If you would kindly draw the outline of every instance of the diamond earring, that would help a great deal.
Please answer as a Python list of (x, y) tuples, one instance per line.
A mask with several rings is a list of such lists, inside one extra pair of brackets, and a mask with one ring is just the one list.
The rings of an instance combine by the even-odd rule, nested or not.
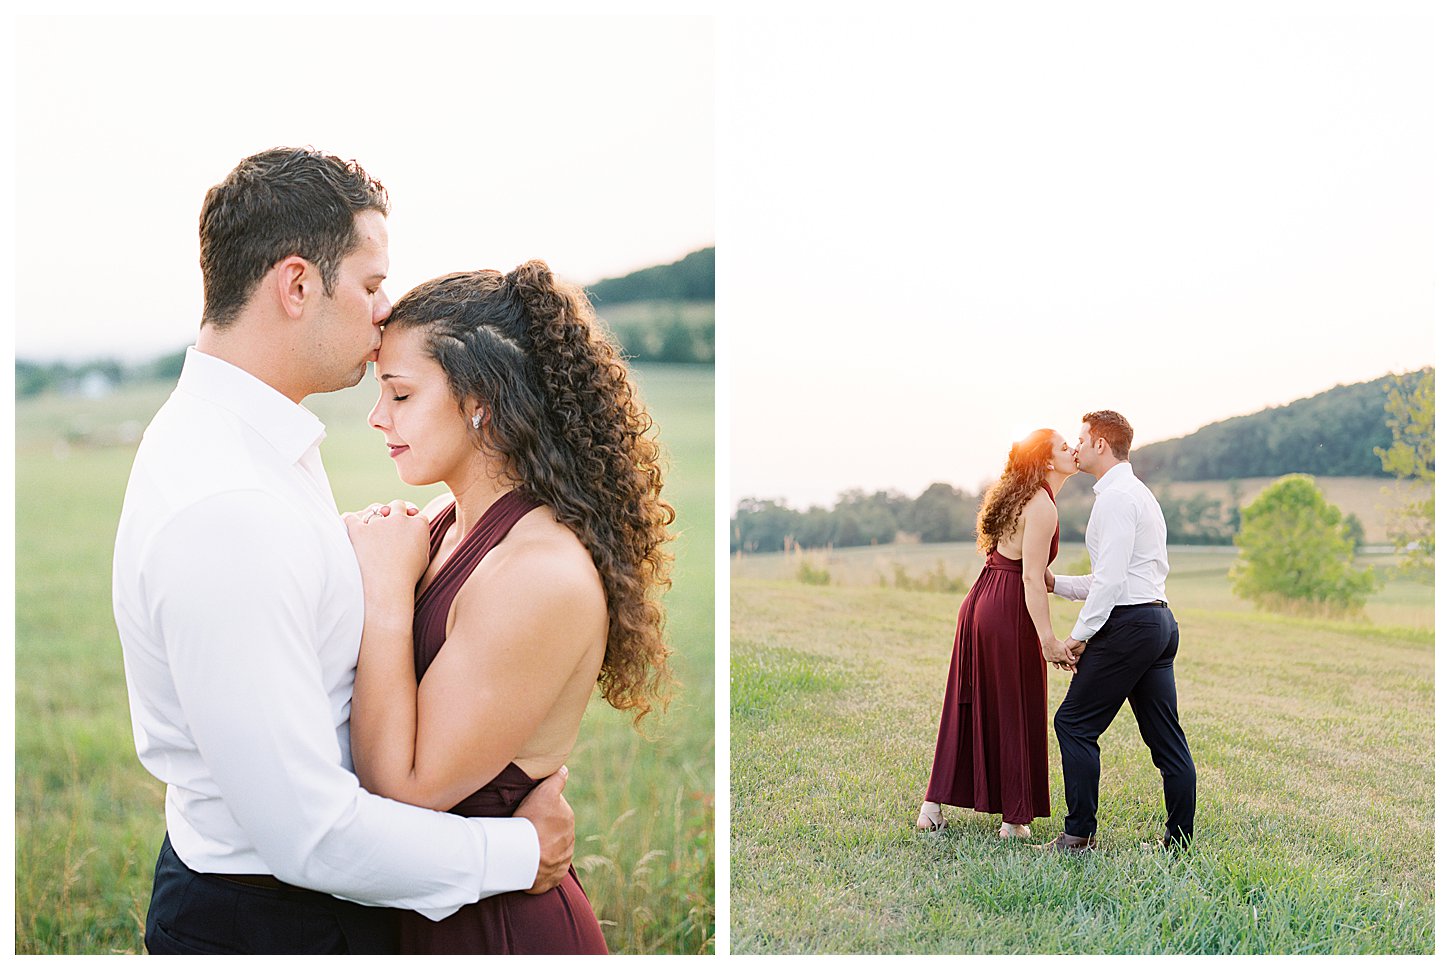
[(476, 430), (480, 428), (482, 419), (481, 414), (475, 413), (472, 417), (472, 427)]

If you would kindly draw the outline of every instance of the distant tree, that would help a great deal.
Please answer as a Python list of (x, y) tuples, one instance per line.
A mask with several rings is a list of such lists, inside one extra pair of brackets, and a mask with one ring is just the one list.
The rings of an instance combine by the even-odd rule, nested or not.
[(121, 383), (125, 375), (125, 370), (119, 361), (111, 358), (105, 358), (92, 361), (82, 367), (81, 372), (82, 376), (92, 373), (99, 373), (107, 379), (113, 385)]
[(747, 553), (784, 551), (788, 537), (793, 541), (800, 514), (776, 501), (750, 498), (741, 501), (732, 524), (731, 537), (731, 552), (742, 551)]
[(677, 317), (664, 328), (658, 358), (662, 361), (681, 363), (699, 361), (702, 356), (696, 348), (695, 334), (682, 320)]
[(1373, 449), (1385, 469), (1402, 482), (1416, 486), (1416, 493), (1392, 514), (1390, 534), (1396, 548), (1402, 555), (1401, 570), (1404, 574), (1433, 582), (1434, 570), (1434, 475), (1435, 453), (1434, 430), (1434, 368), (1429, 368), (1417, 373), (1393, 376), (1387, 383), (1388, 395), (1385, 406), (1392, 442), (1389, 447)]
[(965, 541), (975, 539), (975, 518), (978, 502), (975, 497), (948, 484), (938, 482), (929, 486), (904, 512), (903, 530), (919, 535), (921, 541), (927, 543)]
[(802, 514), (796, 524), (795, 541), (800, 545), (807, 548), (823, 548), (836, 544), (835, 522), (832, 512), (819, 506), (813, 506)]
[(1206, 493), (1196, 492), (1185, 497), (1177, 497), (1165, 486), (1158, 495), (1169, 543), (1194, 545), (1213, 544), (1227, 545), (1232, 543), (1237, 523), (1236, 515), (1224, 509), (1222, 500), (1210, 498)]
[(857, 488), (840, 494), (835, 511), (838, 524), (836, 546), (850, 546), (891, 543), (899, 530), (903, 532), (903, 523), (912, 501), (901, 493), (893, 491), (879, 491), (868, 494)]
[(1355, 569), (1354, 544), (1339, 509), (1326, 501), (1310, 475), (1287, 475), (1264, 490), (1242, 513), (1243, 526), (1234, 543), (1242, 550), (1230, 573), (1234, 593), (1272, 611), (1353, 614), (1361, 612), (1368, 596), (1378, 584), (1373, 568)]
[(76, 364), (61, 362), (42, 363), (22, 360), (16, 360), (16, 398), (25, 398), (52, 391), (73, 393), (89, 375), (99, 374), (111, 385), (119, 384), (126, 376), (125, 370), (120, 362), (112, 358), (100, 358)]
[(134, 376), (144, 380), (164, 380), (173, 381), (179, 378), (187, 352), (183, 349), (154, 359), (134, 370)]
[(1345, 533), (1350, 539), (1356, 553), (1364, 546), (1366, 534), (1362, 520), (1354, 513), (1350, 513), (1345, 516), (1344, 524), (1345, 528)]
[(51, 388), (55, 385), (57, 378), (55, 365), (48, 365), (17, 359), (16, 364), (15, 386), (17, 398), (26, 398), (38, 395)]

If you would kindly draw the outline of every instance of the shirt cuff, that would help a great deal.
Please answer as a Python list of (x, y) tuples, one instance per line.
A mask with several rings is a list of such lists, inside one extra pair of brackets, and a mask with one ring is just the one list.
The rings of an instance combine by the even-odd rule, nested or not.
[(1072, 638), (1085, 643), (1089, 641), (1094, 636), (1097, 631), (1091, 630), (1080, 622), (1075, 625), (1071, 634)]
[[(480, 848), (478, 856), (484, 860), (484, 869), (480, 876), (479, 899), (506, 892), (526, 890), (533, 885), (538, 872), (540, 849), (537, 833), (532, 823), (525, 818), (469, 818), (470, 830)], [(434, 921), (442, 920), (457, 911), (457, 906), (416, 910), (422, 915)]]
[(523, 818), (480, 819), (486, 829), (487, 846), (486, 863), (481, 897), (509, 891), (526, 890), (532, 886), (537, 876), (540, 858), (540, 847), (537, 833), (532, 823)]

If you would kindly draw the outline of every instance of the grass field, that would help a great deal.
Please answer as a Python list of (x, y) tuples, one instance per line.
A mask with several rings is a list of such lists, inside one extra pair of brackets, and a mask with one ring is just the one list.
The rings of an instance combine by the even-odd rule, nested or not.
[[(801, 558), (779, 555), (737, 558), (731, 572), (731, 951), (735, 953), (1430, 953), (1434, 952), (1433, 590), (1396, 582), (1374, 597), (1364, 623), (1291, 619), (1256, 613), (1232, 598), (1224, 578), (1231, 556), (1209, 550), (1173, 550), (1169, 591), (1183, 636), (1176, 669), (1182, 719), (1198, 768), (1199, 794), (1195, 849), (1179, 858), (1140, 851), (1137, 843), (1163, 830), (1161, 783), (1126, 706), (1102, 739), (1101, 853), (1085, 858), (1048, 857), (995, 836), (1001, 819), (947, 806), (947, 831), (923, 837), (912, 828), (928, 776), (960, 594), (913, 592), (889, 584), (895, 561), (917, 575), (936, 568), (972, 579), (981, 560), (966, 546), (890, 546), (810, 555), (809, 563), (830, 573), (831, 586), (797, 583)], [(1034, 824), (1034, 842), (1054, 838), (1064, 815), (1058, 750), (1049, 730), (1053, 815)], [(1049, 669), (1049, 712), (1062, 700), (1069, 676)], [(1054, 598), (1054, 628), (1064, 633), (1078, 607)], [(1071, 564), (1082, 548), (1064, 547), (1058, 562)]]
[[(796, 580), (803, 563), (829, 574), (832, 586), (895, 586), (898, 570), (919, 581), (932, 573), (955, 581), (963, 592), (971, 586), (984, 560), (973, 543), (915, 544), (911, 543), (798, 552), (788, 555), (737, 556), (732, 562), (732, 579)], [(1168, 594), (1174, 605), (1238, 613), (1254, 613), (1254, 605), (1232, 594), (1227, 574), (1237, 555), (1236, 547), (1200, 546), (1171, 546)], [(1423, 583), (1394, 576), (1394, 554), (1371, 554), (1359, 558), (1358, 566), (1374, 566), (1385, 583), (1366, 605), (1366, 619), (1375, 625), (1433, 628), (1434, 608), (1432, 589)], [(1064, 574), (1089, 571), (1083, 543), (1063, 543), (1053, 568)]]
[[(99, 402), (47, 397), (17, 403), (16, 618), (16, 953), (142, 953), (142, 930), (156, 854), (164, 829), (163, 787), (139, 765), (132, 742), (121, 657), (110, 609), (110, 556), (136, 433), (162, 403), (170, 387), (132, 387)], [(576, 812), (576, 863), (614, 952), (700, 953), (714, 950), (713, 379), (709, 367), (639, 366), (635, 371), (671, 459), (665, 497), (677, 507), (675, 585), (666, 598), (679, 690), (667, 715), (645, 729), (658, 740), (641, 739), (624, 715), (595, 700), (570, 763), (569, 799)], [(421, 502), (442, 488), (412, 489), (399, 482), (376, 433), (364, 425), (376, 388), (370, 376), (356, 389), (307, 401), (330, 428), (322, 453), (341, 509), (399, 496)]]

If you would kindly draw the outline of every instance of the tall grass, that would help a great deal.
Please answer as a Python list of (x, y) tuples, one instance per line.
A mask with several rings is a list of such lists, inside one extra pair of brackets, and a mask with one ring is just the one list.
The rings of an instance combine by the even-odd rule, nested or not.
[[(1429, 588), (1398, 587), (1365, 624), (1271, 616), (1224, 605), (1226, 560), (1179, 558), (1169, 588), (1183, 636), (1176, 669), (1181, 715), (1200, 775), (1195, 847), (1184, 855), (1144, 853), (1138, 843), (1163, 831), (1162, 786), (1126, 705), (1104, 737), (1099, 855), (1082, 858), (1049, 857), (995, 835), (1001, 819), (947, 806), (945, 832), (919, 836), (912, 827), (928, 777), (960, 596), (878, 587), (879, 557), (910, 554), (890, 548), (828, 561), (837, 586), (811, 587), (771, 573), (784, 562), (737, 560), (732, 573), (731, 950), (735, 953), (1427, 953), (1434, 951), (1433, 605)], [(1064, 813), (1056, 738), (1049, 738), (1053, 816), (1033, 823), (1034, 842), (1056, 836)], [(1061, 702), (1069, 677), (1049, 669), (1049, 713)], [(1062, 633), (1076, 614), (1074, 605), (1054, 600), (1054, 626)]]
[[(132, 453), (127, 422), (146, 422), (170, 388), (134, 387), (101, 402), (48, 397), (17, 405), (16, 660), (16, 953), (139, 953), (155, 858), (164, 829), (163, 786), (141, 768), (133, 747), (119, 644), (110, 613), (110, 555)], [(646, 719), (647, 740), (631, 729), (630, 718), (596, 700), (589, 710), (570, 764), (569, 799), (576, 812), (576, 862), (613, 952), (710, 953), (714, 948), (713, 777), (713, 381), (709, 368), (654, 366), (635, 369), (672, 461), (665, 492), (678, 511), (674, 589), (665, 598), (679, 690), (667, 714)], [(397, 497), (423, 500), (440, 489), (414, 489), (400, 484), (376, 434), (363, 423), (374, 393), (370, 377), (360, 388), (307, 401), (329, 427), (323, 455), (341, 509)]]

